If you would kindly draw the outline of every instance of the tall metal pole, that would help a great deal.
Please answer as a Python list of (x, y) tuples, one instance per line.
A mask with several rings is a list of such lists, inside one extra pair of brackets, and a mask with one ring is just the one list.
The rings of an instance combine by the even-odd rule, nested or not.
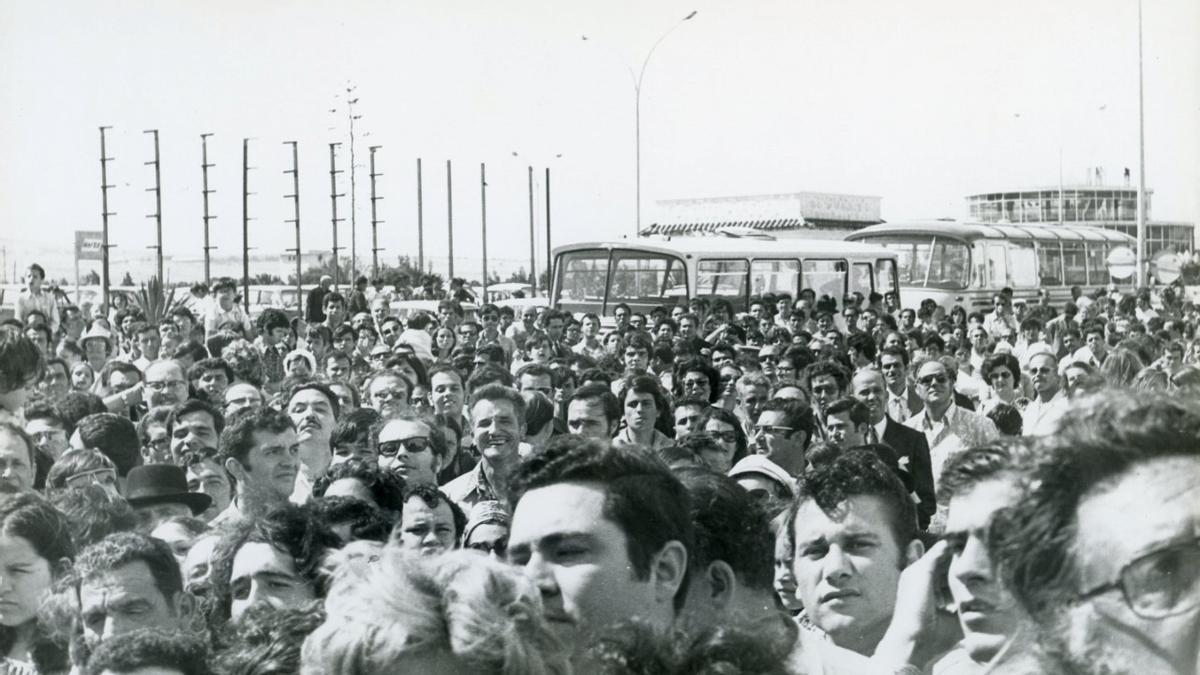
[(111, 128), (110, 126), (99, 126), (100, 136), (102, 208), (102, 294), (105, 311), (109, 310), (110, 304), (110, 250), (111, 246), (109, 242), (109, 217), (117, 214), (109, 211), (108, 202), (108, 190), (116, 186), (107, 183), (107, 163), (116, 158), (108, 157), (106, 153), (106, 142), (105, 131)]
[(285, 195), (285, 199), (293, 199), (293, 218), (283, 221), (293, 223), (295, 228), (296, 278), (297, 302), (297, 310), (303, 317), (304, 305), (304, 297), (302, 287), (302, 259), (300, 213), (299, 194), (298, 141), (286, 141), (284, 145), (291, 145), (293, 162), (291, 170), (284, 170), (283, 174), (292, 174), (293, 184), (292, 194)]
[(531, 297), (536, 297), (538, 285), (535, 246), (535, 217), (533, 166), (528, 166), (529, 217), (530, 229), (530, 265), (529, 272), (531, 288)]
[(1145, 254), (1146, 218), (1144, 119), (1143, 55), (1142, 20), (1142, 1), (1138, 0), (1138, 113), (1139, 135), (1139, 180), (1137, 196), (1137, 250), (1136, 254), (1137, 288), (1142, 288), (1146, 282)]
[(448, 260), (448, 275), (447, 284), (451, 283), (454, 277), (453, 225), (453, 210), (452, 187), (452, 171), (451, 160), (447, 160), (446, 164), (447, 178), (447, 204), (449, 253)]
[(636, 156), (635, 178), (636, 182), (636, 224), (635, 237), (641, 234), (641, 177), (640, 154), (640, 97), (643, 79), (649, 62), (657, 47), (674, 31), (685, 22), (695, 17), (698, 11), (694, 10), (662, 34), (647, 53), (635, 82), (635, 134)]
[[(423, 212), (422, 171), (422, 162), (421, 158), (417, 158), (417, 217), (418, 239), (418, 270), (423, 274), (425, 269), (424, 264)], [(420, 280), (412, 280), (417, 284)]]
[(204, 277), (206, 287), (211, 285), (211, 269), (210, 250), (216, 247), (210, 246), (210, 221), (217, 216), (210, 215), (209, 204), (209, 196), (217, 190), (209, 188), (208, 169), (216, 165), (208, 162), (207, 151), (207, 139), (213, 133), (204, 133), (200, 135), (202, 140), (202, 176), (203, 225), (204, 245), (203, 249), (204, 263)]
[(342, 219), (337, 217), (337, 199), (346, 195), (337, 193), (336, 175), (342, 172), (336, 168), (336, 150), (342, 143), (329, 143), (330, 158), (331, 204), (332, 243), (333, 263), (333, 278), (334, 290), (338, 289), (340, 282), (340, 266), (338, 253), (340, 249), (338, 245), (338, 224)]
[(488, 291), (488, 267), (487, 244), (487, 230), (486, 167), (484, 163), (481, 163), (481, 212), (482, 234), (482, 270), (483, 274), (482, 289), (482, 304), (488, 301), (487, 289)]
[(147, 130), (142, 133), (153, 135), (154, 143), (154, 161), (144, 162), (144, 165), (154, 165), (154, 187), (145, 189), (146, 191), (155, 193), (155, 213), (146, 216), (155, 219), (156, 225), (156, 245), (150, 248), (156, 249), (156, 262), (157, 278), (160, 283), (164, 282), (163, 269), (162, 213), (161, 208), (161, 184), (160, 161), (158, 130)]
[(378, 252), (383, 249), (378, 246), (377, 231), (378, 225), (383, 222), (377, 218), (377, 201), (383, 199), (377, 195), (377, 188), (376, 179), (384, 174), (376, 173), (375, 158), (376, 151), (382, 146), (369, 146), (370, 156), (370, 190), (372, 245), (372, 279), (378, 281), (379, 277), (378, 262)]
[(242, 188), (242, 209), (243, 217), (242, 221), (243, 239), (242, 253), (243, 269), (243, 303), (245, 311), (249, 314), (249, 259), (248, 226), (250, 218), (248, 214), (248, 197), (250, 193), (248, 189), (248, 177), (250, 168), (248, 162), (248, 138), (243, 138)]
[(553, 263), (551, 247), (551, 177), (550, 167), (545, 168), (545, 203), (546, 247), (547, 269), (546, 296), (550, 298), (550, 290), (553, 286), (552, 273)]
[(350, 146), (350, 154), (351, 210), (350, 214), (351, 228), (351, 256), (350, 281), (352, 285), (357, 277), (356, 247), (356, 172), (355, 135), (354, 122), (359, 116), (354, 115), (354, 106), (357, 102), (358, 98), (350, 98), (356, 88), (352, 85), (347, 87), (347, 108), (349, 120)]

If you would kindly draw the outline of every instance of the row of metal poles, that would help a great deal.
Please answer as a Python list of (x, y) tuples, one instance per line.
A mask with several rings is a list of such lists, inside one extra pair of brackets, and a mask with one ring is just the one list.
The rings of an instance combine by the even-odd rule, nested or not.
[[(117, 214), (108, 209), (109, 190), (116, 186), (108, 183), (108, 163), (115, 159), (107, 154), (106, 131), (112, 127), (102, 126), (100, 130), (100, 146), (102, 209), (102, 273), (103, 301), (107, 307), (110, 301), (110, 261), (109, 218)], [(291, 148), (292, 166), (282, 172), (292, 177), (292, 192), (283, 196), (292, 202), (292, 218), (283, 220), (295, 227), (295, 247), (284, 250), (295, 253), (297, 302), (303, 304), (301, 229), (298, 149), (299, 141), (285, 141)], [(249, 213), (249, 173), (253, 167), (249, 163), (249, 137), (242, 142), (242, 264), (243, 302), (249, 308), (249, 222), (254, 219)], [(205, 285), (211, 284), (211, 263), (210, 224), (217, 216), (210, 214), (209, 196), (217, 191), (209, 187), (209, 169), (215, 166), (208, 158), (208, 141), (212, 133), (200, 134), (202, 150), (203, 251)], [(337, 176), (344, 171), (338, 168), (337, 151), (341, 142), (329, 143), (333, 276), (335, 288), (341, 284), (339, 259), (338, 226), (345, 219), (338, 216), (338, 200), (344, 197), (337, 189)], [(144, 164), (154, 166), (154, 186), (146, 190), (155, 193), (155, 212), (146, 216), (156, 219), (156, 268), (159, 281), (163, 281), (162, 194), (158, 130), (147, 130), (154, 138), (154, 159)], [(377, 179), (384, 174), (376, 171), (376, 153), (383, 146), (371, 146), (369, 170), (372, 241), (372, 277), (378, 279), (378, 253), (383, 250), (378, 244), (378, 226), (385, 221), (378, 218), (377, 203), (384, 198), (377, 194)], [(482, 298), (487, 299), (488, 279), (487, 228), (487, 187), (486, 164), (480, 163), (482, 252)], [(446, 175), (448, 258), (447, 282), (454, 278), (453, 179), (452, 161), (446, 160)], [(528, 166), (530, 245), (530, 285), (535, 296), (538, 286), (535, 244), (535, 199), (534, 168)], [(417, 227), (418, 243), (417, 268), (425, 271), (422, 158), (416, 158)], [(551, 268), (551, 208), (550, 169), (545, 168), (545, 244), (547, 279)], [(351, 275), (357, 273), (352, 262)]]

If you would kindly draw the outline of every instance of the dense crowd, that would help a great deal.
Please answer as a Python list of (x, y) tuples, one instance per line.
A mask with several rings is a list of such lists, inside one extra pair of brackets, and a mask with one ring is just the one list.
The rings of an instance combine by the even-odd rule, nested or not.
[(432, 311), (396, 317), (390, 295), (361, 278), (345, 296), (323, 279), (297, 318), (271, 308), (251, 319), (238, 303), (233, 280), (217, 280), (200, 306), (83, 308), (62, 304), (43, 289), (44, 270), (30, 266), (16, 315), (0, 329), (0, 674), (390, 673), (729, 673), (1196, 673), (1200, 639), (1200, 311), (1173, 290), (1072, 289), (1072, 301), (1053, 307), (1048, 292), (1027, 305), (1000, 291), (987, 312), (933, 303), (901, 308), (896, 295), (817, 297), (810, 291), (753, 298), (742, 312), (722, 298), (672, 299), (643, 313), (618, 303), (609, 329), (597, 314), (484, 304), (469, 316), (453, 295)]

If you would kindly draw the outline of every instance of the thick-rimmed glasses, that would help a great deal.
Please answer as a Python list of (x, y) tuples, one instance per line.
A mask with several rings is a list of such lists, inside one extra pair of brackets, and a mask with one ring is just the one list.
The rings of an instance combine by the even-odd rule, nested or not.
[(1142, 555), (1123, 566), (1115, 579), (1078, 595), (1079, 600), (1085, 600), (1119, 588), (1127, 605), (1139, 617), (1153, 620), (1160, 619), (1190, 611), (1200, 605), (1200, 536), (1187, 541), (1172, 543)]
[(380, 456), (385, 457), (394, 457), (402, 446), (408, 453), (417, 454), (431, 449), (430, 439), (426, 437), (412, 437), (410, 438), (379, 442), (378, 447)]

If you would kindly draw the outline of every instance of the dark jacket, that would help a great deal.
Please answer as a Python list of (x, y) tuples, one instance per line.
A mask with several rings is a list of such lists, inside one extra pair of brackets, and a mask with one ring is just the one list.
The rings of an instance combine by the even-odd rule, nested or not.
[(917, 506), (919, 526), (922, 531), (926, 529), (936, 509), (936, 500), (929, 448), (924, 434), (907, 427), (889, 417), (881, 441), (896, 451), (902, 467), (906, 467), (913, 480), (914, 489), (920, 501)]

